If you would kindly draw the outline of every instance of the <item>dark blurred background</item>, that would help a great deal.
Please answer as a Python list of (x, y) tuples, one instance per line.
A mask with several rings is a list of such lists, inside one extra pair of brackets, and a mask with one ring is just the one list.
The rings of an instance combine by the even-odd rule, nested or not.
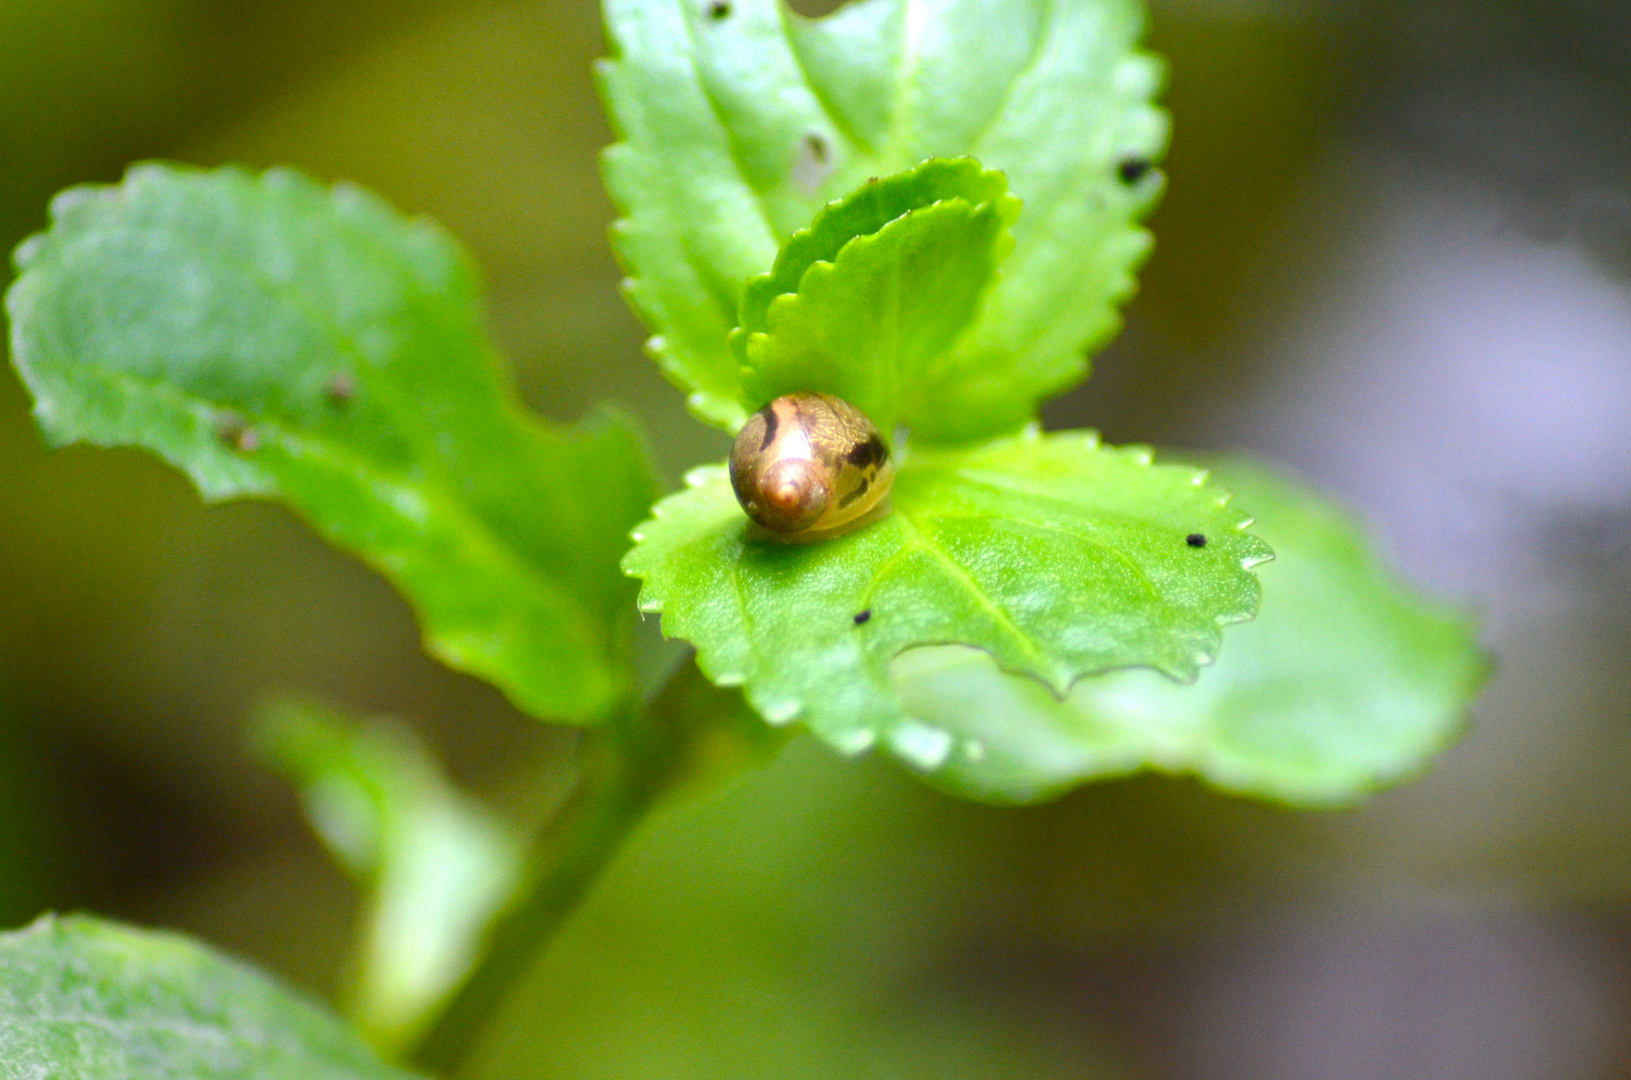
[[(1170, 60), (1174, 141), (1143, 290), (1091, 383), (1048, 407), (1050, 425), (1097, 425), (1113, 440), (1269, 452), (1325, 482), (1362, 511), (1417, 582), (1478, 607), (1501, 666), (1467, 736), (1422, 780), (1352, 811), (1303, 815), (1215, 795), (1188, 781), (1152, 777), (1091, 787), (1042, 809), (990, 810), (945, 800), (880, 761), (843, 762), (808, 741), (709, 800), (668, 809), (646, 829), (545, 963), (488, 1050), (485, 1075), (518, 1078), (1134, 1077), (1224, 1080), (1626, 1080), (1631, 1077), (1631, 6), (1620, 0), (1157, 0), (1149, 41)], [(464, 784), (522, 815), (571, 743), (422, 656), (407, 607), (379, 580), (274, 506), (202, 507), (182, 478), (136, 452), (43, 451), (10, 372), (0, 376), (0, 925), (20, 924), (45, 907), (84, 908), (201, 933), (327, 995), (341, 980), (357, 901), (302, 825), (293, 796), (245, 752), (245, 718), (269, 692), (291, 688), (415, 722)], [(588, 71), (603, 45), (591, 0), (0, 0), (0, 246), (42, 226), (49, 195), (71, 182), (115, 179), (132, 159), (296, 164), (322, 177), (354, 179), (445, 223), (477, 253), (490, 285), (492, 322), (528, 400), (560, 419), (615, 396), (646, 418), (667, 479), (724, 451), (640, 354), (641, 329), (618, 297), (595, 154), (609, 139)]]

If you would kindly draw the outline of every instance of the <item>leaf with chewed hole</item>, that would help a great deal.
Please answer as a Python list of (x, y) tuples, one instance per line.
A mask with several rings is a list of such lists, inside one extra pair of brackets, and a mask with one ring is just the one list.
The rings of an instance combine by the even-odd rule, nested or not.
[(755, 409), (781, 394), (810, 391), (834, 394), (861, 409), (882, 431), (893, 432), (898, 422), (915, 429), (942, 405), (931, 392), (954, 342), (972, 322), (1001, 261), (1012, 247), (1011, 225), (1020, 206), (1006, 194), (1002, 175), (982, 171), (976, 161), (931, 161), (913, 172), (866, 185), (851, 198), (833, 204), (785, 246), (771, 273), (750, 283), (743, 305), (743, 324), (730, 339), (742, 366), (744, 408)]
[(1083, 782), (1148, 769), (1197, 774), (1219, 788), (1305, 806), (1344, 805), (1415, 774), (1463, 730), (1466, 710), (1490, 670), (1468, 617), (1421, 596), (1400, 581), (1376, 553), (1362, 525), (1310, 488), (1261, 463), (1234, 459), (1218, 463), (1215, 474), (1257, 515), (1253, 528), (1273, 544), (1277, 559), (1265, 571), (1264, 598), (1256, 620), (1227, 630), (1217, 663), (1188, 686), (1140, 669), (1084, 678), (1062, 699), (1037, 680), (1005, 674), (983, 653), (953, 645), (911, 650), (894, 660), (892, 679), (912, 714), (957, 747), (929, 781), (958, 795), (1004, 803), (1045, 799)]
[(323, 1007), (245, 965), (174, 933), (148, 932), (84, 916), (46, 917), (24, 930), (0, 935), (0, 1076), (8, 1080), (398, 1080), (412, 1080), (410, 1074), (386, 1065), (346, 1026)]
[(700, 416), (733, 431), (744, 419), (742, 383), (727, 337), (738, 321), (746, 281), (771, 269), (779, 249), (826, 204), (874, 178), (899, 174), (930, 158), (973, 157), (1004, 174), (1026, 210), (1014, 226), (1015, 246), (971, 324), (936, 367), (912, 431), (919, 442), (966, 442), (1014, 431), (1033, 417), (1038, 404), (1086, 376), (1085, 353), (1109, 339), (1120, 323), (1115, 309), (1134, 291), (1133, 271), (1150, 249), (1149, 235), (1135, 223), (1152, 207), (1163, 185), (1151, 164), (1166, 147), (1167, 117), (1151, 103), (1163, 77), (1159, 62), (1136, 48), (1144, 16), (1137, 0), (856, 0), (821, 20), (795, 16), (778, 0), (605, 0), (605, 16), (614, 57), (599, 66), (604, 96), (621, 141), (604, 156), (607, 185), (623, 216), (614, 227), (614, 244), (629, 274), (628, 297), (652, 330), (651, 351)]
[(623, 565), (643, 582), (641, 607), (662, 613), (664, 633), (695, 644), (701, 669), (720, 684), (742, 684), (754, 708), (775, 724), (800, 720), (835, 747), (855, 753), (878, 741), (920, 768), (938, 767), (952, 748), (949, 737), (915, 720), (890, 678), (890, 663), (905, 648), (955, 642), (987, 650), (1004, 669), (1033, 677), (1063, 693), (1084, 674), (1129, 666), (1150, 666), (1181, 680), (1190, 678), (1217, 653), (1223, 625), (1252, 617), (1259, 592), (1250, 567), (1270, 556), (1267, 546), (1243, 530), (1249, 521), (1193, 467), (1152, 466), (1147, 449), (1102, 447), (1090, 432), (1042, 435), (1033, 431), (966, 450), (910, 451), (903, 458), (887, 516), (837, 539), (795, 545), (751, 536), (722, 466), (695, 471), (686, 490), (660, 502)]
[(632, 592), (617, 568), (628, 531), (657, 493), (640, 436), (631, 423), (611, 416), (566, 429), (528, 415), (506, 383), (484, 329), (475, 272), (464, 252), (433, 223), (402, 218), (374, 196), (347, 185), (330, 190), (294, 173), (142, 166), (116, 187), (73, 188), (54, 203), (52, 227), (17, 251), (20, 276), (7, 295), (13, 360), (35, 399), (35, 417), (52, 444), (141, 445), (187, 473), (207, 498), (276, 497), (294, 506), (329, 540), (358, 554), (392, 580), (417, 608), (429, 648), (448, 664), (491, 680), (534, 716), (588, 722), (602, 719), (633, 691), (628, 641)]

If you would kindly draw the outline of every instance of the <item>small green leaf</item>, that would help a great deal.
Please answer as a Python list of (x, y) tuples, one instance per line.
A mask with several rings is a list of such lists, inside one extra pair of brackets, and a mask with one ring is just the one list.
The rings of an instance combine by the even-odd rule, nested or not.
[(779, 249), (830, 200), (930, 159), (972, 156), (1003, 173), (1027, 210), (1014, 226), (1015, 247), (974, 320), (937, 370), (922, 399), (939, 403), (914, 421), (918, 441), (968, 441), (1014, 430), (1033, 417), (1037, 404), (1086, 376), (1085, 353), (1117, 330), (1115, 307), (1133, 292), (1132, 271), (1149, 250), (1149, 236), (1133, 223), (1153, 206), (1162, 182), (1148, 167), (1166, 146), (1167, 118), (1150, 102), (1161, 81), (1160, 64), (1134, 47), (1143, 25), (1137, 0), (856, 0), (823, 20), (801, 19), (776, 0), (604, 0), (614, 58), (600, 66), (604, 95), (622, 141), (605, 154), (606, 183), (624, 216), (614, 228), (614, 242), (629, 274), (628, 296), (652, 329), (651, 351), (700, 416), (733, 431), (744, 418), (740, 376), (727, 336), (738, 323), (745, 281), (770, 269)]
[(255, 739), (264, 754), (300, 788), (309, 819), (341, 864), (358, 880), (369, 899), (362, 934), (361, 963), (348, 1011), (374, 1046), (394, 1052), (408, 1046), (447, 995), (468, 973), (489, 920), (510, 897), (518, 877), (522, 843), (501, 818), (449, 784), (428, 749), (405, 727), (384, 721), (361, 727), (315, 705), (289, 700), (269, 705), (260, 716)]
[(796, 293), (806, 273), (818, 262), (833, 263), (844, 247), (857, 238), (873, 235), (909, 213), (945, 200), (960, 199), (973, 206), (999, 204), (1005, 224), (1012, 225), (1021, 204), (1007, 194), (1007, 180), (1001, 173), (984, 170), (976, 160), (965, 157), (951, 160), (930, 159), (910, 171), (870, 180), (850, 194), (825, 206), (809, 226), (797, 230), (782, 246), (771, 269), (745, 283), (738, 330), (731, 334), (740, 361), (746, 359), (741, 350), (742, 331), (757, 332), (767, 330), (769, 305), (779, 296)]
[(1258, 516), (1252, 528), (1272, 543), (1277, 557), (1267, 569), (1262, 607), (1255, 621), (1228, 630), (1218, 662), (1186, 686), (1147, 671), (1124, 671), (1084, 679), (1062, 700), (1036, 680), (1004, 674), (984, 655), (960, 646), (912, 650), (894, 661), (894, 682), (916, 718), (978, 753), (954, 755), (929, 778), (938, 786), (971, 798), (1020, 803), (1047, 798), (1081, 782), (1150, 768), (1198, 774), (1219, 788), (1307, 806), (1341, 805), (1414, 774), (1462, 731), (1466, 709), (1490, 670), (1467, 617), (1421, 597), (1398, 580), (1378, 557), (1360, 524), (1312, 490), (1265, 466), (1239, 459), (1219, 464), (1217, 474)]
[(408, 1080), (410, 1075), (381, 1063), (355, 1034), (322, 1008), (241, 963), (226, 959), (179, 935), (141, 931), (86, 917), (46, 917), (25, 930), (0, 936), (0, 1078), (20, 1080)]
[(403, 220), (376, 198), (350, 186), (328, 190), (287, 170), (264, 174), (142, 166), (117, 187), (73, 189), (54, 203), (52, 228), (18, 249), (19, 278), (8, 295), (13, 360), (36, 399), (35, 414), (50, 442), (143, 446), (188, 473), (207, 498), (279, 497), (296, 507), (331, 541), (362, 556), (394, 582), (417, 607), (430, 650), (451, 665), (492, 680), (534, 715), (583, 721), (601, 719), (631, 688), (626, 629), (630, 592), (616, 570), (627, 532), (656, 494), (639, 434), (624, 420), (606, 417), (578, 429), (561, 430), (525, 413), (504, 381), (483, 328), (475, 272), (458, 246), (430, 222)]
[[(771, 273), (749, 284), (743, 307), (743, 326), (732, 334), (732, 343), (743, 366), (743, 406), (752, 411), (780, 394), (802, 391), (830, 392), (857, 406), (886, 433), (902, 422), (914, 429), (940, 408), (940, 402), (922, 397), (924, 388), (936, 385), (939, 363), (973, 318), (1013, 240), (1007, 231), (1019, 209), (1017, 201), (1005, 196), (1001, 174), (981, 173), (978, 164), (967, 159), (957, 162), (930, 161), (914, 172), (869, 185), (823, 212), (809, 231), (794, 234)], [(795, 288), (772, 296), (791, 281)], [(971, 199), (953, 194), (967, 189)]]
[[(751, 538), (722, 466), (695, 471), (686, 490), (660, 502), (623, 565), (643, 582), (642, 609), (662, 612), (664, 632), (694, 643), (702, 669), (721, 685), (743, 684), (754, 708), (775, 724), (799, 720), (838, 748), (855, 753), (879, 741), (923, 768), (941, 764), (953, 748), (948, 736), (913, 719), (889, 677), (890, 660), (913, 645), (954, 642), (987, 649), (1006, 670), (1033, 675), (1064, 693), (1081, 674), (1143, 664), (1188, 679), (1217, 652), (1222, 625), (1251, 617), (1259, 595), (1256, 579), (1246, 568), (1268, 557), (1268, 547), (1242, 531), (1246, 520), (1192, 468), (1151, 465), (1148, 450), (1103, 448), (1092, 433), (1030, 433), (965, 450), (907, 453), (895, 482), (892, 514), (842, 538), (801, 546)], [(1186, 542), (1197, 532), (1209, 538), (1204, 548)]]

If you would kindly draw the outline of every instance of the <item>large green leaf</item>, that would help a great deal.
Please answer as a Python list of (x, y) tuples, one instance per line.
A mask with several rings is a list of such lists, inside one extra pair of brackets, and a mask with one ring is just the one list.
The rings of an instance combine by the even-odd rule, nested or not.
[(726, 338), (737, 320), (745, 281), (770, 269), (779, 247), (826, 203), (870, 179), (903, 172), (927, 158), (970, 155), (1005, 174), (1026, 210), (1014, 227), (1016, 246), (976, 318), (922, 392), (926, 407), (913, 428), (918, 440), (964, 441), (1012, 430), (1031, 417), (1038, 402), (1085, 376), (1084, 352), (1116, 330), (1115, 305), (1133, 291), (1132, 270), (1149, 249), (1148, 235), (1133, 223), (1153, 204), (1161, 183), (1146, 167), (1165, 148), (1166, 117), (1150, 103), (1162, 77), (1157, 62), (1134, 49), (1142, 24), (1137, 0), (860, 0), (819, 21), (794, 16), (777, 0), (605, 0), (614, 58), (601, 67), (604, 93), (622, 140), (605, 155), (607, 183), (624, 216), (614, 228), (614, 242), (630, 274), (629, 296), (653, 330), (651, 350), (700, 415), (733, 430), (744, 418), (739, 374)]
[(379, 1061), (354, 1033), (320, 1007), (244, 965), (222, 957), (178, 935), (144, 932), (85, 917), (47, 917), (25, 930), (0, 936), (0, 1080), (408, 1080), (408, 1075)]
[(482, 325), (476, 277), (463, 251), (433, 224), (402, 219), (376, 198), (348, 185), (329, 190), (286, 170), (258, 176), (231, 169), (209, 173), (143, 165), (117, 187), (73, 189), (54, 203), (52, 228), (18, 249), (19, 278), (8, 295), (13, 359), (36, 399), (35, 413), (50, 442), (145, 446), (188, 473), (207, 498), (279, 497), (296, 507), (330, 540), (361, 555), (390, 578), (417, 606), (430, 649), (451, 665), (488, 678), (536, 716), (596, 720), (631, 691), (626, 639), (631, 596), (616, 568), (626, 533), (656, 494), (641, 441), (628, 423), (612, 418), (564, 431), (526, 414), (503, 379)]
[(1420, 596), (1397, 579), (1375, 552), (1362, 525), (1314, 491), (1262, 464), (1238, 459), (1219, 463), (1216, 474), (1258, 517), (1252, 529), (1273, 544), (1277, 559), (1266, 570), (1261, 611), (1253, 622), (1228, 629), (1218, 662), (1188, 686), (1141, 669), (1082, 679), (1063, 700), (1037, 680), (1005, 674), (984, 654), (954, 645), (909, 651), (894, 661), (893, 679), (913, 715), (960, 747), (929, 779), (963, 796), (999, 801), (1028, 801), (1048, 797), (1083, 781), (1150, 768), (1198, 774), (1217, 787), (1303, 805), (1343, 804), (1416, 773), (1462, 730), (1465, 711), (1490, 669), (1467, 617)]
[(907, 454), (895, 482), (892, 514), (838, 539), (797, 546), (750, 537), (722, 466), (695, 471), (686, 490), (660, 502), (623, 565), (643, 580), (642, 609), (662, 612), (664, 632), (694, 643), (701, 668), (720, 685), (743, 684), (750, 702), (772, 723), (800, 720), (833, 745), (853, 753), (880, 741), (902, 757), (928, 769), (941, 765), (954, 746), (948, 734), (915, 721), (889, 677), (890, 661), (910, 646), (954, 642), (986, 648), (1006, 670), (1033, 675), (1063, 694), (1082, 674), (1135, 665), (1151, 667), (1189, 679), (1216, 653), (1223, 625), (1251, 617), (1259, 596), (1256, 578), (1245, 569), (1269, 556), (1267, 546), (1242, 530), (1247, 521), (1193, 468), (1151, 465), (1148, 450), (1103, 448), (1091, 432), (1044, 435), (1033, 432), (973, 448)]
[(360, 726), (325, 708), (297, 700), (281, 700), (263, 709), (256, 730), (257, 748), (299, 787), (310, 823), (367, 896), (357, 974), (348, 1010), (373, 1045), (393, 1052), (406, 1048), (476, 961), (480, 938), (493, 915), (509, 900), (519, 875), (521, 841), (498, 815), (451, 785), (427, 747), (406, 727), (384, 720)]
[(914, 429), (940, 406), (930, 393), (949, 348), (973, 319), (1012, 241), (1007, 231), (1020, 206), (1006, 195), (1002, 175), (984, 172), (971, 158), (954, 161), (931, 160), (915, 171), (867, 184), (849, 198), (832, 204), (784, 246), (771, 273), (749, 283), (743, 305), (743, 323), (730, 338), (742, 366), (743, 405), (751, 410), (782, 394), (811, 391), (835, 394), (859, 408), (884, 432), (893, 432), (899, 421)]

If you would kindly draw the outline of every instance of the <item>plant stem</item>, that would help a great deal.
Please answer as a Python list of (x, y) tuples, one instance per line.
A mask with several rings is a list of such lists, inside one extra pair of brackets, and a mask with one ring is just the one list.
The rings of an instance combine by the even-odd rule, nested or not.
[(675, 734), (663, 715), (668, 689), (648, 709), (632, 708), (603, 728), (587, 732), (580, 747), (580, 773), (577, 787), (535, 842), (527, 863), (528, 878), (515, 902), (496, 919), (485, 939), (482, 958), (411, 1054), (414, 1065), (450, 1077), (457, 1076), (484, 1029), (661, 794), (678, 762)]

